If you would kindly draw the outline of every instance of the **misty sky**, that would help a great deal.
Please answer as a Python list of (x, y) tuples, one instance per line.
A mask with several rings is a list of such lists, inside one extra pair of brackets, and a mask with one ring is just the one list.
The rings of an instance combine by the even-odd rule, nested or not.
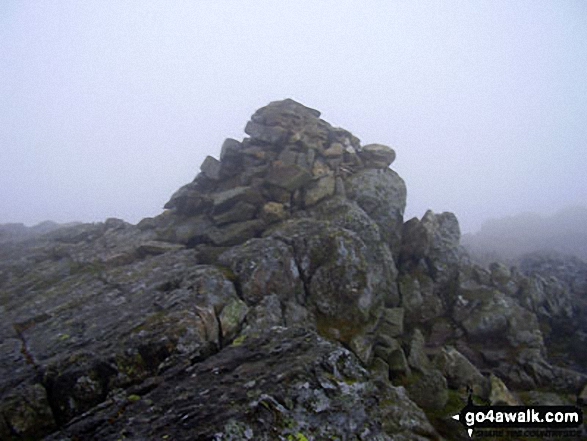
[(1, 0), (0, 5), (0, 222), (98, 221), (117, 216), (135, 224), (143, 217), (158, 215), (173, 192), (193, 179), (206, 155), (218, 156), (225, 137), (244, 138), (243, 128), (253, 111), (267, 103), (289, 97), (321, 111), (324, 119), (357, 135), (364, 144), (376, 142), (393, 146), (398, 156), (392, 167), (405, 179), (408, 190), (406, 217), (422, 216), (427, 209), (456, 212), (464, 233), (477, 230), (484, 219), (529, 211), (548, 215), (566, 206), (587, 203), (587, 2), (562, 0), (425, 2), (343, 1), (105, 1), (39, 1)]

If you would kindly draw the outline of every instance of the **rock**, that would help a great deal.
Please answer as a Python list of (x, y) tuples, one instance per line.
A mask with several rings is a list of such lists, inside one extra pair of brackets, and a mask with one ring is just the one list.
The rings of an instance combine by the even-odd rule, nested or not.
[(216, 226), (220, 226), (229, 223), (246, 221), (247, 220), (252, 220), (255, 216), (258, 210), (256, 206), (246, 202), (240, 201), (235, 203), (232, 207), (225, 211), (219, 214), (213, 215), (212, 218)]
[[(492, 391), (494, 401), (515, 403), (515, 391), (527, 402), (558, 403), (584, 389), (587, 379), (584, 356), (587, 339), (587, 263), (559, 257), (529, 256), (510, 268), (494, 262), (488, 270), (477, 266), (459, 244), (460, 230), (455, 214), (427, 212), (422, 218), (402, 222), (407, 194), (403, 180), (388, 167), (395, 155), (388, 147), (373, 144), (362, 147), (357, 137), (320, 119), (320, 113), (289, 99), (258, 109), (245, 129), (251, 138), (224, 141), (219, 161), (208, 156), (194, 180), (174, 193), (162, 214), (142, 221), (135, 227), (117, 218), (93, 224), (0, 227), (0, 439), (349, 439), (440, 439), (420, 409), (408, 397), (402, 385), (419, 405), (426, 408), (447, 439), (455, 438), (440, 413), (452, 411), (455, 398), (471, 385), (476, 395), (486, 400)], [(508, 397), (500, 377), (513, 392)], [(449, 386), (453, 400), (447, 404)]]
[(416, 329), (413, 334), (410, 345), (408, 360), (409, 366), (418, 371), (423, 373), (428, 371), (433, 367), (425, 351), (425, 339), (422, 333), (419, 329)]
[(380, 333), (386, 336), (392, 337), (398, 337), (402, 335), (404, 331), (404, 308), (384, 308), (380, 320), (381, 320), (378, 329)]
[(430, 369), (423, 373), (412, 374), (412, 376), (407, 382), (406, 389), (411, 399), (422, 408), (428, 410), (436, 410), (444, 408), (448, 401), (448, 389), (446, 380), (438, 370), (434, 369)]
[(501, 379), (496, 376), (492, 374), (490, 377), (490, 394), (489, 399), (490, 403), (494, 406), (501, 405), (514, 406), (518, 406), (522, 404), (508, 389)]
[(260, 194), (253, 187), (235, 187), (235, 188), (214, 194), (213, 199), (213, 210), (214, 214), (223, 213), (240, 202), (256, 205), (260, 204), (262, 201)]
[(250, 306), (257, 305), (264, 297), (275, 295), (283, 302), (287, 300), (293, 300), (305, 304), (305, 296), (304, 289), (293, 254), (293, 250), (283, 242), (272, 238), (263, 238), (261, 239), (252, 239), (238, 247), (234, 247), (222, 254), (218, 259), (221, 264), (229, 266), (238, 280), (243, 300)]
[[(345, 183), (345, 188), (347, 196), (358, 204), (378, 225), (383, 239), (389, 246), (394, 256), (399, 256), (401, 237), (401, 231), (403, 223), (403, 215), (406, 203), (406, 189), (404, 181), (396, 173), (389, 169), (366, 169), (350, 176)], [(385, 204), (380, 202), (385, 200)]]
[(218, 318), (222, 339), (222, 343), (225, 344), (233, 340), (235, 336), (239, 333), (240, 329), (249, 310), (249, 308), (246, 303), (239, 299), (232, 299), (229, 303), (222, 308)]
[(579, 402), (577, 403), (584, 406), (587, 405), (587, 383), (583, 388), (581, 392), (579, 393), (577, 401)]
[(248, 221), (232, 223), (223, 226), (208, 230), (206, 233), (206, 237), (216, 246), (232, 246), (240, 244), (251, 238), (255, 237), (261, 234), (265, 226), (264, 222), (259, 219), (253, 219)]
[(442, 301), (434, 292), (434, 285), (433, 281), (429, 276), (419, 273), (412, 275), (408, 274), (399, 276), (398, 284), (402, 299), (402, 303), (409, 321), (413, 323), (425, 323), (436, 317), (441, 316), (444, 312)]
[(335, 177), (331, 174), (327, 174), (314, 181), (308, 186), (304, 199), (305, 206), (308, 207), (314, 205), (324, 199), (333, 195), (335, 190)]
[(348, 344), (354, 336), (362, 334), (375, 325), (371, 313), (382, 301), (374, 291), (369, 279), (365, 245), (356, 234), (348, 230), (331, 226), (325, 222), (303, 219), (287, 221), (269, 236), (282, 241), (293, 249), (296, 262), (306, 289), (306, 304), (316, 316), (318, 329), (321, 334)]
[(266, 177), (266, 182), (291, 192), (305, 185), (311, 181), (312, 175), (302, 168), (295, 164), (285, 164), (278, 162), (274, 162)]
[(245, 133), (251, 136), (252, 139), (263, 142), (272, 144), (276, 144), (284, 142), (288, 139), (288, 131), (282, 127), (276, 126), (265, 126), (257, 123), (253, 121), (249, 121), (245, 128)]
[(157, 235), (159, 240), (187, 245), (188, 244), (192, 246), (204, 242), (209, 241), (208, 235), (213, 226), (211, 220), (206, 216), (191, 216), (173, 219), (169, 226), (168, 224), (157, 229)]
[(440, 353), (434, 358), (434, 364), (446, 379), (448, 386), (452, 389), (457, 389), (465, 387), (471, 387), (476, 395), (483, 397), (487, 397), (489, 392), (489, 382), (470, 361), (453, 347), (449, 346), (442, 349)]
[(421, 260), (428, 256), (430, 244), (432, 238), (423, 224), (416, 218), (412, 218), (403, 224), (402, 231), (402, 238), (400, 254), (400, 265), (405, 266), (408, 271)]
[(198, 215), (204, 213), (210, 209), (212, 205), (212, 201), (211, 198), (201, 192), (196, 183), (191, 183), (182, 187), (172, 195), (171, 199), (163, 206), (167, 209), (173, 209), (176, 213), (189, 216)]
[(268, 224), (279, 222), (284, 220), (288, 217), (288, 213), (286, 212), (284, 204), (279, 203), (275, 202), (269, 202), (262, 206), (260, 215), (261, 219)]
[(338, 143), (334, 142), (336, 143), (333, 143), (322, 153), (325, 158), (335, 158), (342, 157), (344, 152), (344, 147), (342, 144)]
[(364, 145), (361, 151), (359, 151), (359, 155), (367, 168), (387, 168), (395, 159), (396, 155), (394, 150), (389, 147), (379, 144)]
[(417, 432), (418, 439), (440, 439), (423, 412), (408, 398), (403, 389), (394, 387), (385, 381), (375, 382), (351, 352), (319, 337), (309, 330), (274, 328), (264, 332), (258, 337), (247, 337), (208, 359), (194, 365), (180, 365), (164, 374), (165, 379), (134, 402), (110, 400), (92, 412), (84, 420), (71, 423), (46, 441), (68, 438), (109, 438), (111, 434), (127, 433), (142, 439), (161, 439), (168, 437), (178, 440), (223, 438), (230, 439), (284, 439), (288, 437), (324, 439), (343, 439), (351, 435), (367, 434), (374, 439), (412, 439)]
[(221, 162), (232, 159), (239, 156), (243, 147), (241, 143), (236, 140), (229, 138), (227, 138), (224, 142), (221, 148), (220, 160)]
[(220, 161), (210, 156), (207, 156), (202, 164), (200, 168), (201, 172), (208, 178), (214, 180), (218, 180), (220, 177), (220, 172), (221, 166)]
[(22, 438), (27, 439), (37, 439), (57, 428), (46, 392), (45, 388), (40, 384), (22, 384), (3, 397), (0, 407), (0, 411), (3, 418), (0, 422), (0, 435), (4, 439)]
[(162, 254), (166, 252), (169, 252), (181, 250), (185, 248), (183, 245), (160, 241), (148, 241), (141, 244), (137, 247), (136, 252), (139, 256), (156, 255)]
[(460, 230), (457, 218), (453, 213), (447, 212), (436, 215), (429, 209), (421, 220), (422, 225), (426, 230), (429, 236), (430, 248), (428, 256), (431, 268), (431, 274), (436, 283), (441, 286), (445, 286), (453, 280), (457, 276), (458, 270)]

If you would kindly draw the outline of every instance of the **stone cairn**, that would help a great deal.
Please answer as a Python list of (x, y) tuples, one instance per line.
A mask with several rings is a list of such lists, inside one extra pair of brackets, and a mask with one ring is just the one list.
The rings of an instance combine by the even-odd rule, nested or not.
[(188, 245), (209, 244), (216, 246), (233, 246), (258, 235), (271, 224), (284, 220), (298, 212), (336, 195), (345, 196), (345, 179), (364, 168), (385, 169), (395, 160), (395, 151), (389, 147), (378, 144), (361, 145), (359, 139), (346, 130), (334, 127), (320, 118), (320, 112), (289, 99), (274, 102), (256, 111), (244, 130), (250, 136), (240, 141), (226, 138), (221, 150), (220, 161), (208, 155), (200, 167), (200, 172), (193, 181), (179, 189), (166, 204), (162, 228), (158, 228), (160, 239)]

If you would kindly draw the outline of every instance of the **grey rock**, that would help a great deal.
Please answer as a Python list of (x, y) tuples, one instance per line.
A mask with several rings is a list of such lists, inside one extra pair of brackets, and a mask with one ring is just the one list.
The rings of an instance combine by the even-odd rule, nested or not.
[(443, 375), (447, 380), (448, 386), (452, 389), (458, 389), (464, 387), (471, 387), (476, 395), (487, 398), (489, 389), (489, 382), (470, 361), (453, 347), (449, 346), (442, 349), (440, 353), (434, 358), (434, 365)]
[(248, 240), (261, 234), (264, 229), (265, 225), (263, 221), (259, 219), (254, 219), (246, 221), (228, 224), (220, 227), (216, 227), (208, 230), (206, 234), (208, 239), (216, 246), (232, 246), (240, 244)]
[(229, 138), (227, 138), (224, 142), (221, 148), (220, 161), (222, 162), (239, 156), (241, 151), (243, 147), (239, 141)]
[(153, 240), (142, 243), (137, 247), (136, 251), (140, 256), (155, 255), (162, 254), (166, 252), (182, 250), (184, 246), (180, 244), (175, 244), (167, 242)]
[(220, 161), (210, 156), (207, 156), (201, 166), (200, 169), (203, 174), (210, 179), (214, 180), (218, 180), (220, 177), (220, 170), (221, 168)]
[(393, 307), (399, 306), (399, 296), (396, 283), (397, 270), (388, 245), (384, 241), (379, 225), (371, 219), (363, 209), (355, 202), (337, 197), (321, 202), (309, 212), (318, 219), (329, 221), (332, 225), (350, 230), (357, 234), (367, 247), (366, 254), (369, 270), (368, 276), (373, 286), (374, 291), (380, 293), (386, 306)]
[(379, 144), (370, 144), (362, 147), (361, 151), (359, 151), (359, 155), (364, 163), (365, 167), (372, 168), (387, 168), (395, 160), (396, 154), (392, 148)]
[(219, 262), (229, 267), (238, 279), (242, 296), (247, 304), (253, 306), (257, 304), (265, 297), (275, 295), (283, 302), (292, 299), (304, 305), (305, 299), (304, 289), (293, 254), (293, 250), (283, 242), (272, 238), (263, 238), (261, 239), (252, 239), (241, 245), (228, 250), (219, 257)]
[(432, 365), (426, 353), (425, 348), (426, 341), (422, 333), (419, 329), (416, 329), (413, 334), (410, 344), (409, 350), (408, 361), (409, 365), (414, 369), (420, 372), (426, 372), (432, 368)]
[[(344, 439), (349, 436), (367, 436), (371, 439), (440, 439), (423, 412), (410, 400), (403, 389), (394, 387), (384, 380), (376, 382), (351, 352), (320, 338), (309, 330), (273, 328), (256, 337), (249, 336), (211, 357), (194, 365), (179, 365), (163, 375), (163, 380), (140, 394), (135, 402), (111, 400), (88, 414), (85, 419), (71, 423), (47, 441), (66, 438), (107, 439), (112, 434), (128, 433), (143, 439), (161, 439), (166, 435), (176, 440), (211, 439), (222, 435), (222, 439), (278, 439), (303, 435), (309, 439)], [(124, 417), (118, 417), (124, 406)]]
[(372, 313), (384, 300), (373, 289), (368, 274), (369, 269), (366, 258), (366, 247), (356, 234), (348, 230), (331, 226), (325, 222), (305, 219), (287, 221), (271, 233), (271, 237), (282, 241), (291, 247), (306, 289), (307, 302), (308, 308), (316, 315), (318, 331), (322, 334), (348, 344), (354, 336), (363, 334), (375, 325)]
[(262, 203), (262, 198), (258, 191), (251, 187), (236, 187), (225, 191), (213, 194), (213, 198), (214, 214), (218, 214), (226, 211), (231, 208), (239, 202), (248, 203), (252, 205), (257, 205)]
[(436, 410), (444, 408), (448, 400), (448, 389), (446, 380), (437, 369), (431, 369), (423, 373), (413, 374), (406, 385), (406, 389), (411, 399), (422, 408), (428, 410)]
[(295, 164), (274, 163), (272, 167), (266, 175), (266, 182), (270, 184), (284, 189), (290, 192), (295, 190), (307, 184), (311, 181), (312, 177), (309, 172)]
[(285, 208), (284, 204), (275, 202), (269, 202), (264, 204), (261, 210), (260, 215), (261, 219), (265, 221), (268, 224), (270, 224), (282, 221), (288, 218), (288, 213)]
[(439, 214), (435, 214), (429, 209), (422, 218), (421, 223), (427, 231), (430, 238), (429, 262), (430, 262), (432, 276), (436, 283), (442, 287), (446, 285), (456, 278), (458, 271), (460, 230), (457, 218), (453, 213), (447, 212)]
[(255, 205), (242, 201), (237, 201), (232, 207), (227, 210), (220, 213), (212, 216), (214, 223), (219, 226), (229, 223), (236, 222), (241, 222), (253, 219), (257, 213), (258, 209)]
[(335, 178), (333, 174), (327, 174), (311, 182), (307, 187), (304, 199), (305, 205), (307, 207), (314, 205), (324, 199), (333, 195), (335, 191)]
[(355, 200), (358, 204), (378, 225), (383, 238), (390, 248), (395, 258), (399, 256), (403, 218), (406, 202), (406, 189), (404, 181), (393, 171), (389, 169), (366, 169), (350, 176), (345, 183), (346, 194), (350, 199)]
[(398, 337), (402, 335), (404, 331), (404, 308), (383, 308), (383, 310), (380, 319), (380, 324), (378, 328), (379, 333), (386, 336), (393, 337)]

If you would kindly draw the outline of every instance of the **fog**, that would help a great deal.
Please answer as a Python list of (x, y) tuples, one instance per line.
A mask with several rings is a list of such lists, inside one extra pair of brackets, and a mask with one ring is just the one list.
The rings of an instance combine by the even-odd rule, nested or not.
[(495, 261), (506, 261), (514, 263), (522, 256), (535, 252), (544, 253), (551, 253), (577, 256), (587, 262), (587, 207), (576, 206), (563, 209), (550, 216), (541, 216), (534, 213), (523, 213), (513, 216), (509, 216), (497, 219), (491, 219), (483, 223), (480, 230), (476, 233), (463, 235), (461, 242), (476, 261), (485, 264)]
[(21, 222), (30, 225), (43, 221), (99, 221), (115, 216), (136, 224), (143, 217), (156, 215), (177, 188), (193, 179), (206, 155), (218, 157), (224, 137), (243, 138), (246, 121), (257, 108), (287, 96), (322, 112), (323, 119), (352, 131), (364, 144), (376, 142), (394, 147), (398, 156), (392, 167), (406, 180), (408, 191), (406, 218), (423, 215), (427, 209), (456, 212), (464, 232), (477, 231), (486, 218), (507, 216), (529, 211), (548, 216), (565, 207), (587, 202), (586, 156), (587, 150), (587, 4), (582, 1), (475, 1), (467, 2), (289, 1), (65, 1), (30, 2), (3, 0), (0, 4), (0, 223)]

